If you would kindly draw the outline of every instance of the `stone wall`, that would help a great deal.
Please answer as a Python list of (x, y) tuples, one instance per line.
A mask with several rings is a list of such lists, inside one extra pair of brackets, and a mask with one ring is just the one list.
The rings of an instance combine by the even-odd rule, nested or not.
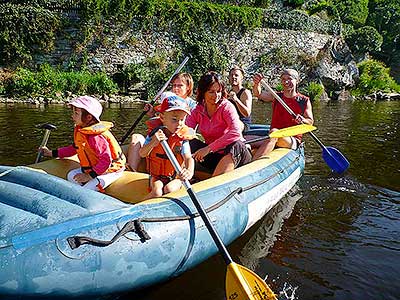
[[(248, 81), (255, 72), (260, 71), (272, 81), (276, 81), (282, 67), (293, 67), (299, 70), (303, 81), (316, 80), (327, 86), (330, 91), (339, 91), (354, 85), (354, 79), (359, 75), (349, 49), (343, 40), (328, 35), (309, 32), (304, 32), (264, 28), (246, 32), (242, 34), (227, 32), (219, 32), (217, 37), (214, 33), (217, 44), (225, 45), (224, 50), (230, 65), (238, 64), (246, 71)], [(182, 49), (181, 40), (172, 32), (160, 32), (152, 30), (144, 31), (138, 31), (131, 29), (123, 32), (119, 29), (113, 29), (106, 38), (108, 42), (106, 46), (93, 44), (87, 46), (87, 58), (88, 68), (92, 70), (102, 70), (111, 75), (117, 72), (118, 67), (132, 63), (140, 63), (160, 52), (173, 54), (178, 49)], [(47, 61), (55, 64), (68, 61), (67, 57), (74, 48), (71, 44), (74, 36), (78, 34), (78, 29), (70, 29), (67, 33), (68, 39), (62, 37), (57, 41), (56, 50), (38, 60)], [(270, 64), (261, 66), (261, 56), (269, 56)], [(277, 48), (285, 55), (279, 58), (273, 55)], [(344, 55), (346, 60), (341, 59)]]

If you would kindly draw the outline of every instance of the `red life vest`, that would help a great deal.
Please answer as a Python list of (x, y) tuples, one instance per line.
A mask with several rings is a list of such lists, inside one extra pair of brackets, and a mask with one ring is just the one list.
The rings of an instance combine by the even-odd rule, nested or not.
[(88, 141), (88, 135), (97, 135), (101, 134), (107, 141), (110, 148), (111, 156), (111, 164), (105, 173), (109, 173), (119, 171), (125, 167), (126, 159), (119, 144), (118, 143), (115, 138), (109, 130), (114, 125), (110, 122), (106, 122), (102, 121), (91, 126), (83, 128), (79, 126), (75, 126), (74, 131), (74, 144), (76, 148), (77, 153), (82, 169), (86, 173), (92, 172), (92, 167), (98, 163), (99, 159), (96, 154), (94, 150), (89, 146)]
[[(146, 158), (147, 165), (147, 169), (151, 176), (156, 177), (160, 176), (164, 176), (174, 178), (176, 174), (175, 170), (172, 164), (169, 160), (160, 142), (156, 147), (154, 147), (150, 153)], [(178, 132), (172, 135), (168, 138), (167, 142), (178, 161), (181, 166), (184, 160), (181, 153), (183, 141), (194, 138), (192, 130), (189, 126), (184, 125)], [(148, 127), (148, 136), (154, 133), (159, 129), (160, 129), (164, 126), (159, 118), (154, 118), (147, 121), (146, 124)]]
[[(271, 128), (283, 129), (291, 126), (298, 125), (298, 124), (285, 108), (275, 99), (272, 103), (272, 108), (273, 112), (272, 113)], [(296, 114), (304, 115), (304, 112), (307, 106), (307, 102), (310, 101), (308, 97), (299, 93), (293, 98), (288, 98), (284, 96), (282, 92), (278, 93), (278, 94), (282, 99), (293, 111)], [(301, 140), (302, 135), (295, 136), (300, 140)]]

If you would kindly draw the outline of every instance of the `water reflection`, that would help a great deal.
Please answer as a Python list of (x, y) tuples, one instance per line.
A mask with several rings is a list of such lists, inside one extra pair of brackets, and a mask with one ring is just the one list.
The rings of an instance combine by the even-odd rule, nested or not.
[[(306, 134), (306, 166), (305, 175), (299, 182), (298, 199), (289, 197), (272, 211), (273, 216), (269, 215), (229, 248), (234, 260), (254, 270), (262, 276), (268, 275), (268, 284), (276, 291), (281, 292), (282, 299), (400, 299), (400, 285), (396, 279), (400, 266), (398, 259), (400, 252), (400, 193), (400, 156), (399, 152), (400, 138), (400, 102), (335, 102), (314, 104), (314, 113), (318, 129), (315, 133), (325, 145), (337, 148), (349, 159), (351, 165), (344, 177), (333, 176), (322, 158), (321, 148)], [(2, 130), (0, 137), (0, 164), (17, 165), (31, 164), (36, 158), (36, 150), (42, 139), (44, 132), (35, 125), (51, 122), (58, 127), (50, 136), (49, 147), (58, 147), (71, 142), (73, 131), (69, 108), (62, 106), (51, 105), (44, 107), (16, 104), (8, 105), (0, 104), (0, 123)], [(169, 282), (139, 292), (110, 297), (116, 299), (225, 299), (224, 281), (226, 266), (218, 254), (194, 269)], [(143, 103), (125, 105), (111, 105), (105, 108), (101, 119), (115, 122), (114, 133), (118, 138), (122, 137), (141, 112)], [(270, 105), (257, 102), (254, 106), (254, 121), (259, 122), (268, 122), (270, 114)], [(134, 132), (145, 132), (144, 122), (140, 122)]]

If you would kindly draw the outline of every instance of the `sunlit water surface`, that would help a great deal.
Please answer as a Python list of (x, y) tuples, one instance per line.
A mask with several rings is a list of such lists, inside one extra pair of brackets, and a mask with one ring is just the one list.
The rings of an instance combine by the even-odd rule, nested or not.
[[(271, 288), (279, 295), (279, 299), (387, 299), (400, 299), (399, 261), (400, 249), (400, 164), (399, 160), (400, 130), (400, 102), (334, 102), (313, 104), (317, 129), (315, 133), (325, 145), (334, 147), (341, 151), (352, 164), (346, 175), (338, 176), (332, 174), (322, 158), (321, 149), (310, 137), (306, 136), (306, 171), (298, 185), (261, 221), (242, 237), (228, 248), (235, 261), (253, 270), (266, 279)], [(0, 109), (0, 123), (2, 130), (0, 137), (0, 164), (15, 165), (31, 164), (36, 158), (36, 149), (42, 140), (43, 130), (37, 126), (47, 122), (56, 125), (58, 129), (51, 133), (48, 146), (55, 147), (70, 143), (72, 138), (72, 125), (69, 109), (63, 106), (52, 106), (40, 107), (22, 104), (1, 104)], [(168, 282), (141, 291), (104, 297), (110, 299), (154, 299), (224, 299), (224, 281), (226, 268), (222, 259), (217, 255), (179, 277)], [(102, 119), (113, 121), (116, 125), (113, 132), (118, 138), (122, 137), (140, 113), (143, 105), (139, 103), (122, 106), (116, 105), (105, 108)], [(256, 102), (254, 106), (254, 119), (258, 122), (269, 122), (270, 106)], [(143, 121), (134, 131), (144, 132)]]

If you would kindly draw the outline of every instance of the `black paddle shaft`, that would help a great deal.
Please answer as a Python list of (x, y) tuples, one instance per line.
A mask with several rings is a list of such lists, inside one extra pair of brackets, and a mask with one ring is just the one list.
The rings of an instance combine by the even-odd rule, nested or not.
[[(186, 179), (183, 183), (190, 197), (196, 208), (207, 228), (219, 251), (223, 257), (226, 264), (228, 265), (232, 263), (233, 261), (231, 257), (221, 239), (212, 224), (210, 219), (201, 203), (192, 189), (190, 182)], [(181, 171), (181, 167), (179, 163), (168, 145), (167, 141), (164, 140), (160, 142), (162, 146), (173, 166), (178, 175)]]

